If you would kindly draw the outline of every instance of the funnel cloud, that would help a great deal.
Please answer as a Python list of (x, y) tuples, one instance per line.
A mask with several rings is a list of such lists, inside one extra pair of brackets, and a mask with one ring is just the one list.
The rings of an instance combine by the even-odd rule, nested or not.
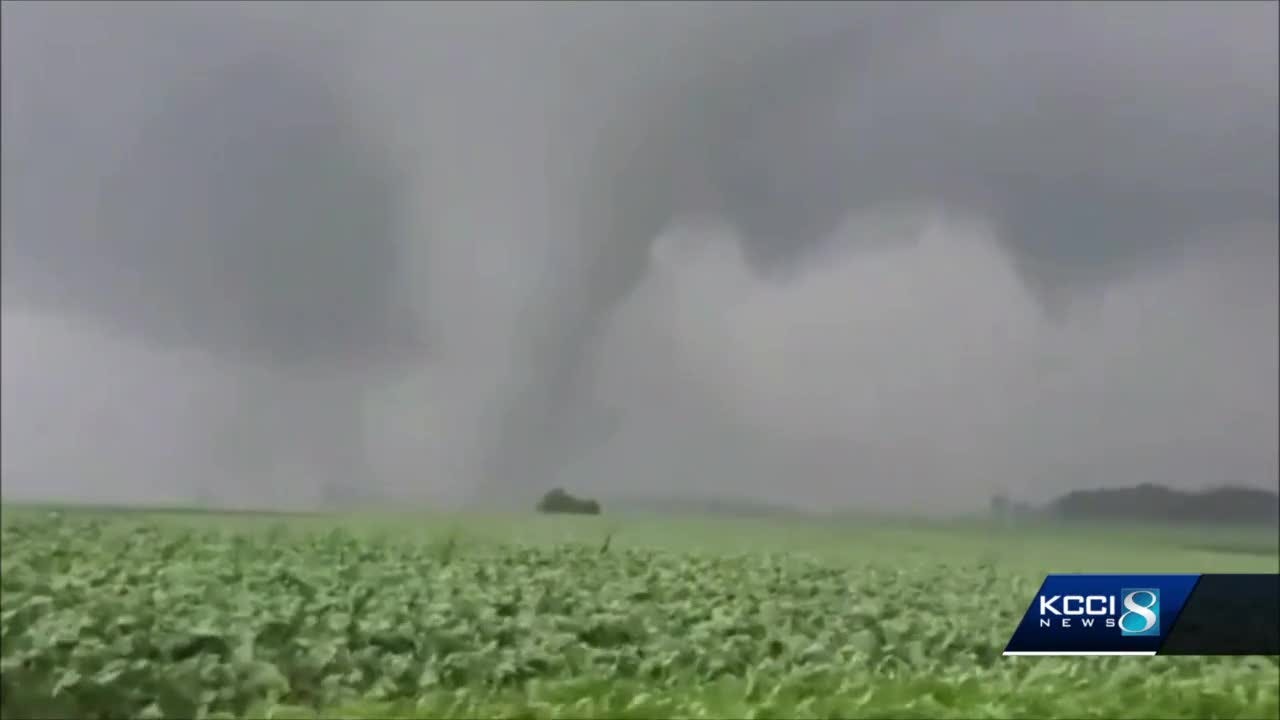
[(1278, 59), (1276, 3), (602, 3), (598, 4), (192, 3), (5, 3), (3, 18), (3, 471), (5, 496), (269, 506), (351, 503), (530, 503), (554, 485), (598, 496), (722, 495), (796, 505), (943, 512), (979, 507), (997, 489), (1035, 502), (1077, 488), (1139, 484), (1278, 486)]

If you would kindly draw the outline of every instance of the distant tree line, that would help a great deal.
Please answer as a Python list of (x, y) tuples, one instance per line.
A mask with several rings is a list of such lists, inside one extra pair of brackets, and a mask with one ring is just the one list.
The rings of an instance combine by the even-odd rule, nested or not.
[(1280, 495), (1272, 491), (1250, 488), (1228, 487), (1188, 492), (1153, 484), (1143, 484), (1136, 487), (1072, 491), (1040, 508), (1012, 501), (1005, 495), (995, 495), (989, 500), (992, 517), (1002, 520), (1030, 517), (1076, 521), (1102, 521), (1194, 524), (1280, 525)]
[[(1002, 493), (990, 498), (990, 514), (999, 521), (1015, 521), (1021, 519), (1195, 524), (1280, 525), (1280, 495), (1273, 491), (1252, 488), (1226, 487), (1202, 491), (1187, 492), (1153, 484), (1142, 484), (1137, 487), (1072, 491), (1041, 507), (1013, 500)], [(555, 488), (544, 495), (536, 506), (541, 513), (598, 515), (602, 512), (600, 503), (592, 499), (576, 497), (561, 488)]]
[(601, 513), (601, 505), (595, 500), (575, 497), (562, 489), (556, 488), (545, 494), (536, 506), (538, 511), (544, 513), (578, 514), (597, 515)]
[(1056, 500), (1048, 509), (1054, 516), (1068, 519), (1117, 520), (1209, 524), (1280, 524), (1280, 495), (1268, 490), (1234, 487), (1227, 487), (1195, 492), (1186, 492), (1152, 484), (1143, 484), (1136, 487), (1071, 492)]

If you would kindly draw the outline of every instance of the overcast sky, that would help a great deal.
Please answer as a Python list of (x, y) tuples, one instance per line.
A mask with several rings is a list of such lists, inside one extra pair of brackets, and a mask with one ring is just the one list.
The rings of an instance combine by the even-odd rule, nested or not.
[(277, 505), (356, 497), (386, 501), (453, 502), (532, 496), (555, 484), (602, 495), (715, 494), (786, 502), (928, 512), (973, 508), (998, 488), (1034, 501), (1074, 488), (1149, 483), (1278, 487), (1277, 3), (248, 3), (5, 3), (3, 7), (3, 470), (5, 495)]

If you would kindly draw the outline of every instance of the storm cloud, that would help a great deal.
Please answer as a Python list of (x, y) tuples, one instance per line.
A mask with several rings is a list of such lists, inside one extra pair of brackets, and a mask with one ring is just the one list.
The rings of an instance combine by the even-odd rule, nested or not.
[(1184, 485), (1277, 483), (1277, 4), (1169, 4), (407, 4), (5, 4), (3, 23), (4, 486), (74, 495), (280, 504), (316, 496), (406, 498), (525, 497), (558, 482), (604, 492), (730, 494), (796, 502), (932, 510), (965, 507), (998, 485), (1032, 496), (1076, 486), (1152, 481)]

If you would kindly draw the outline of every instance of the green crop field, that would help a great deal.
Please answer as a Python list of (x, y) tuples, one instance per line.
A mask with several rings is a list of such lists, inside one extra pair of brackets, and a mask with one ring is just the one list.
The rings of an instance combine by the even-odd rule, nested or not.
[(862, 717), (1273, 718), (1280, 716), (1279, 658), (1004, 658), (1000, 652), (1046, 571), (1277, 571), (1280, 560), (1274, 535), (1241, 531), (1078, 528), (994, 528), (975, 523), (932, 524), (862, 520), (402, 515), (292, 516), (62, 511), (5, 508), (3, 515), (2, 704), (4, 718), (206, 717), (609, 718), (721, 717), (838, 718)]

